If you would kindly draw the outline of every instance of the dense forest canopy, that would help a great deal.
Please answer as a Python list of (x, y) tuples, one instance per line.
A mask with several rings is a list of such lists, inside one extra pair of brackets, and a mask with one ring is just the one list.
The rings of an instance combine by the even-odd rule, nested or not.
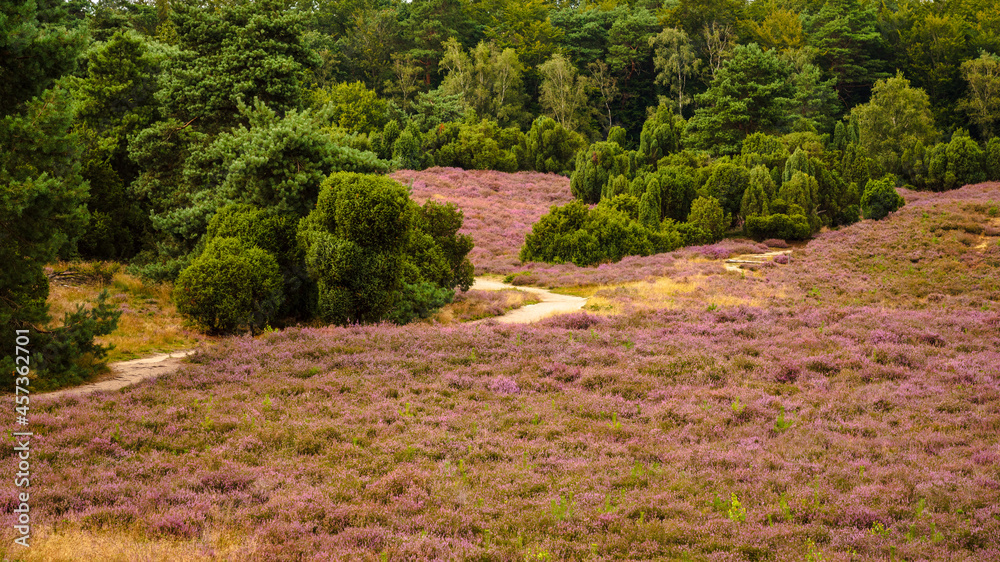
[[(1000, 176), (1000, 9), (991, 1), (739, 0), (556, 1), (448, 0), (96, 1), (5, 2), (0, 27), (1, 252), (20, 265), (4, 271), (0, 323), (41, 325), (48, 321), (42, 265), (55, 257), (127, 260), (147, 278), (195, 283), (207, 260), (222, 260), (237, 271), (270, 272), (252, 288), (269, 294), (269, 310), (238, 311), (226, 321), (210, 306), (206, 326), (258, 327), (276, 313), (340, 321), (413, 318), (449, 300), (454, 288), (469, 284), (468, 241), (456, 236), (461, 212), (403, 204), (395, 187), (365, 178), (397, 168), (444, 166), (505, 171), (532, 170), (572, 175), (572, 193), (586, 205), (558, 210), (538, 223), (522, 252), (522, 259), (590, 264), (717, 239), (735, 228), (752, 237), (804, 238), (821, 229), (881, 216), (902, 205), (891, 186), (941, 190)], [(334, 210), (352, 182), (367, 185), (406, 215), (392, 218), (405, 235), (391, 245), (354, 238)], [(346, 299), (354, 271), (386, 280), (387, 295)], [(217, 234), (224, 221), (263, 216), (274, 232)], [(366, 248), (369, 243), (392, 265), (346, 260), (347, 248)], [(325, 180), (329, 184), (330, 218), (316, 223)], [(264, 252), (251, 266), (236, 257), (255, 247)], [(213, 293), (201, 285), (190, 288), (209, 301)], [(261, 249), (263, 238), (285, 244)]]

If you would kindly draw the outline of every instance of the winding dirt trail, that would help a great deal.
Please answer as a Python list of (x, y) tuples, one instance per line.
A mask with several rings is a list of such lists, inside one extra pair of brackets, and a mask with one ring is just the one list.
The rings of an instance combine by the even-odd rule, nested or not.
[(146, 379), (174, 372), (180, 367), (183, 358), (194, 353), (196, 350), (181, 350), (128, 361), (115, 362), (109, 364), (113, 377), (92, 383), (43, 394), (41, 396), (49, 397), (76, 396), (88, 394), (98, 391), (114, 391), (139, 382)]
[(472, 289), (483, 290), (492, 290), (515, 289), (531, 293), (539, 297), (541, 302), (510, 311), (503, 316), (475, 321), (480, 322), (494, 320), (500, 323), (532, 323), (552, 315), (573, 312), (581, 309), (587, 302), (586, 298), (568, 295), (556, 294), (544, 289), (529, 287), (519, 287), (493, 280), (481, 278), (476, 278)]
[[(172, 373), (180, 367), (184, 357), (193, 354), (196, 350), (190, 349), (161, 354), (139, 359), (109, 363), (113, 377), (77, 387), (41, 394), (46, 397), (77, 396), (84, 395), (99, 391), (114, 391), (150, 378)], [(588, 299), (580, 297), (556, 294), (546, 290), (532, 287), (517, 287), (497, 281), (477, 277), (472, 288), (480, 290), (493, 290), (516, 289), (535, 294), (540, 298), (541, 302), (516, 309), (492, 320), (502, 323), (531, 323), (555, 314), (573, 312), (582, 308)], [(480, 322), (491, 319), (475, 321)]]
[(776, 256), (781, 255), (790, 255), (793, 251), (790, 249), (784, 250), (767, 252), (760, 254), (744, 254), (725, 260), (724, 264), (724, 268), (729, 271), (741, 271), (743, 265), (760, 265), (769, 261)]

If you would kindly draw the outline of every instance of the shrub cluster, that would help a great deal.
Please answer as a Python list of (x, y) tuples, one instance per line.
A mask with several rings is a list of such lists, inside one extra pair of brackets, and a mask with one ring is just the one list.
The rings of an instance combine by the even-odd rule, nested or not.
[(472, 284), (472, 266), (466, 256), (473, 246), (470, 237), (457, 234), (463, 215), (453, 206), (427, 202), (422, 208), (411, 200), (405, 187), (387, 177), (344, 172), (332, 174), (323, 183), (314, 209), (301, 221), (272, 209), (262, 209), (249, 205), (230, 205), (220, 210), (211, 220), (202, 250), (178, 276), (174, 294), (179, 311), (205, 330), (216, 333), (257, 330), (286, 318), (306, 319), (317, 317), (326, 322), (342, 324), (388, 320), (403, 323), (428, 315), (453, 299), (456, 286), (465, 290)]

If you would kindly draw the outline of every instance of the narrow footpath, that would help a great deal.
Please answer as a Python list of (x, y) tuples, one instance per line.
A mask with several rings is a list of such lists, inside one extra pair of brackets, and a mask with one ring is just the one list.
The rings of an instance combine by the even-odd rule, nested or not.
[[(194, 353), (194, 349), (161, 354), (139, 359), (110, 363), (109, 366), (114, 377), (96, 382), (43, 394), (40, 396), (53, 397), (86, 395), (98, 391), (114, 391), (147, 379), (175, 372), (182, 364), (183, 358)], [(552, 315), (576, 311), (584, 306), (587, 299), (580, 297), (556, 294), (546, 290), (532, 287), (517, 287), (497, 281), (476, 278), (472, 288), (479, 290), (492, 290), (517, 289), (534, 294), (540, 298), (541, 302), (510, 311), (503, 316), (476, 321), (494, 320), (501, 323), (531, 323)]]

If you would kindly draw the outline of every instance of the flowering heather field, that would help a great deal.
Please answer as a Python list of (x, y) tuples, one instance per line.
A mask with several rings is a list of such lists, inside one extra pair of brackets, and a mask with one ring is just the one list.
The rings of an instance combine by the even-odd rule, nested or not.
[(482, 290), (473, 289), (463, 292), (456, 292), (454, 301), (435, 316), (433, 320), (445, 323), (452, 322), (464, 322), (500, 316), (519, 308), (540, 302), (538, 296), (532, 293), (515, 289), (491, 290)]
[(569, 178), (557, 175), (531, 172), (507, 173), (492, 171), (480, 171), (438, 167), (420, 171), (404, 170), (396, 172), (390, 176), (403, 184), (411, 187), (413, 199), (421, 204), (430, 198), (438, 202), (452, 202), (464, 212), (465, 218), (461, 232), (473, 236), (475, 246), (469, 256), (476, 268), (476, 275), (488, 273), (509, 273), (519, 264), (518, 253), (531, 226), (554, 205), (564, 205), (572, 200)]
[[(941, 194), (906, 194), (911, 203), (890, 218), (823, 234), (783, 265), (772, 262), (752, 272), (727, 272), (715, 258), (761, 246), (739, 241), (651, 257), (673, 272), (666, 278), (602, 287), (590, 301), (602, 314), (580, 312), (529, 325), (428, 325), (290, 329), (256, 338), (238, 338), (201, 355), (177, 374), (111, 394), (34, 400), (33, 520), (47, 536), (27, 558), (44, 559), (47, 545), (84, 537), (177, 552), (164, 559), (335, 560), (1000, 560), (1000, 303), (995, 206), (1000, 190), (994, 183)], [(10, 545), (14, 487), (2, 482), (4, 545)]]
[[(583, 313), (555, 318), (540, 326), (404, 327), (293, 329), (258, 339), (241, 338), (204, 355), (177, 375), (114, 394), (45, 402), (36, 415), (37, 521), (144, 539), (185, 539), (211, 557), (212, 544), (199, 538), (241, 532), (254, 559), (467, 559), (497, 560), (662, 558), (803, 560), (810, 552), (830, 560), (885, 558), (975, 560), (1000, 559), (1000, 451), (996, 448), (1000, 419), (1000, 314), (972, 311), (960, 315), (805, 305), (783, 309), (663, 310), (604, 319)], [(4, 512), (13, 509), (13, 488), (6, 488)]]

